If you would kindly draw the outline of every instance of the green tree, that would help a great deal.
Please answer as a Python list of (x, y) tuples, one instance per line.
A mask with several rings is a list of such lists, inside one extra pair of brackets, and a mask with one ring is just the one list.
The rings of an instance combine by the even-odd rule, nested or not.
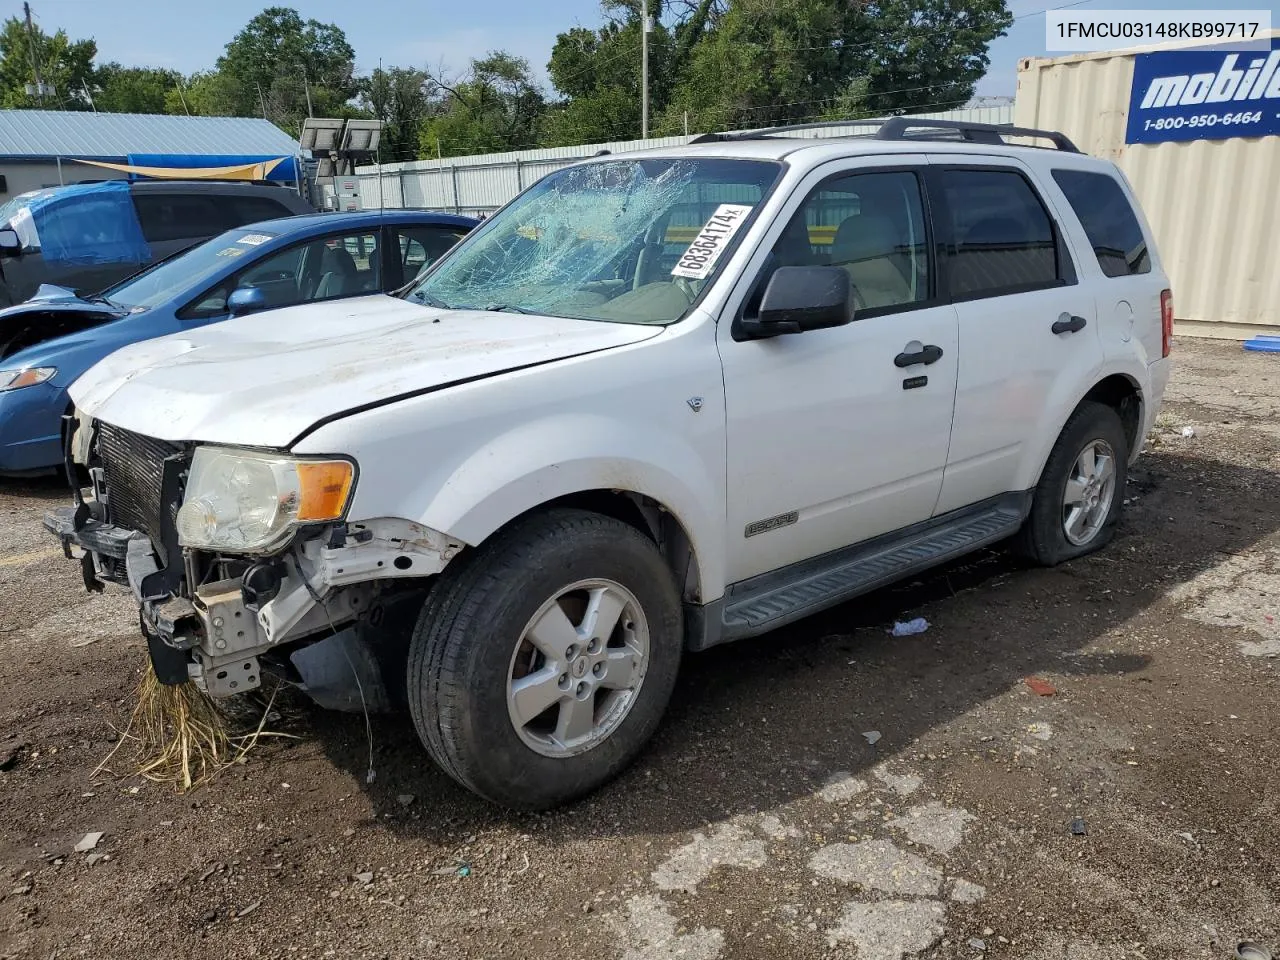
[(392, 67), (388, 69), (377, 68), (369, 77), (360, 80), (360, 105), (373, 118), (382, 120), (385, 124), (382, 135), (379, 156), (387, 162), (415, 159), (419, 154), (419, 146), (422, 127), (432, 108), (433, 82), (424, 71), (407, 68)]
[(187, 114), (199, 116), (228, 116), (243, 115), (237, 113), (236, 93), (238, 86), (234, 79), (217, 71), (195, 73), (177, 83), (165, 93), (164, 108), (166, 113), (178, 115)]
[(175, 71), (151, 68), (125, 67), (114, 61), (97, 68), (93, 85), (93, 107), (102, 112), (137, 113), (166, 113), (167, 95), (176, 89), (181, 76)]
[[(547, 68), (553, 85), (565, 98), (549, 111), (544, 129), (545, 142), (551, 145), (566, 145), (632, 138), (641, 134), (641, 5), (639, 0), (605, 0), (603, 6), (610, 19), (597, 30), (576, 27), (558, 36)], [(686, 22), (678, 23), (674, 31), (662, 23), (662, 0), (651, 0), (649, 8), (655, 23), (649, 37), (649, 82), (651, 119), (657, 116), (668, 100), (677, 63), (675, 52), (682, 48), (682, 37), (691, 33)], [(711, 0), (700, 5), (710, 9)]]
[[(30, 36), (22, 19), (14, 17), (6, 20), (0, 33), (0, 108), (89, 109), (83, 90), (93, 82), (93, 61), (97, 51), (93, 40), (71, 41), (64, 29), (49, 36), (37, 27)], [(33, 43), (43, 82), (54, 87), (53, 96), (37, 97), (26, 93), (27, 85), (34, 84), (36, 74), (32, 58)]]
[(227, 105), (235, 116), (265, 116), (293, 134), (299, 132), (302, 118), (308, 115), (308, 94), (314, 116), (340, 116), (358, 89), (353, 77), (354, 53), (341, 28), (312, 19), (304, 20), (295, 9), (272, 6), (253, 18), (226, 46), (224, 55), (217, 61), (217, 96), (211, 98), (219, 107)]
[(481, 59), (473, 60), (470, 69), (463, 79), (455, 82), (432, 78), (444, 95), (439, 110), (423, 127), (420, 137), (421, 156), (459, 155), (527, 149), (538, 145), (539, 132), (546, 105), (544, 96), (532, 77), (526, 60), (498, 50)]

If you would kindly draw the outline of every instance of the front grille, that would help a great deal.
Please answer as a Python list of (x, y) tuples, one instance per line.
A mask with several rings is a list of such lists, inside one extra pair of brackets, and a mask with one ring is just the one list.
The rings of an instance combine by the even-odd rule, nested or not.
[(162, 549), (162, 515), (161, 492), (164, 460), (182, 450), (176, 445), (128, 431), (100, 421), (97, 425), (97, 450), (104, 469), (108, 520), (114, 525), (146, 534), (158, 549)]

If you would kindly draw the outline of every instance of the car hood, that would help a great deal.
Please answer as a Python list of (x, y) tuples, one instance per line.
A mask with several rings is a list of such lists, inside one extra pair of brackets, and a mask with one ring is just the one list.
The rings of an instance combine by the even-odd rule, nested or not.
[(316, 422), (405, 395), (640, 341), (658, 335), (662, 328), (508, 313), (438, 310), (383, 295), (269, 311), (127, 346), (98, 363), (71, 386), (71, 398), (87, 415), (138, 433), (170, 441), (191, 440), (284, 448)]

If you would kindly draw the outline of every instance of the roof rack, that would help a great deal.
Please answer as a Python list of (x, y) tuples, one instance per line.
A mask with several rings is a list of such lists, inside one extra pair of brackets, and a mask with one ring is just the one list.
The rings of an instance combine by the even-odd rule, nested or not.
[[(1060, 132), (1020, 127), (953, 120), (931, 119), (914, 119), (903, 115), (886, 120), (875, 134), (875, 139), (888, 140), (903, 140), (912, 138), (911, 130), (956, 130), (964, 141), (999, 145), (1005, 143), (1005, 137), (1017, 137), (1047, 139), (1060, 151), (1075, 153), (1081, 152), (1070, 139)], [(915, 134), (922, 139), (932, 139), (926, 134)]]
[(1054, 131), (964, 121), (897, 116), (886, 119), (859, 119), (828, 121), (778, 126), (741, 131), (702, 134), (689, 140), (689, 145), (698, 144), (763, 139), (790, 132), (854, 126), (880, 124), (874, 133), (844, 135), (840, 138), (872, 138), (882, 140), (941, 139), (928, 131), (955, 130), (959, 139), (969, 142), (1002, 145), (1005, 137), (1020, 137), (1050, 140), (1060, 151), (1076, 153), (1081, 152), (1064, 134)]

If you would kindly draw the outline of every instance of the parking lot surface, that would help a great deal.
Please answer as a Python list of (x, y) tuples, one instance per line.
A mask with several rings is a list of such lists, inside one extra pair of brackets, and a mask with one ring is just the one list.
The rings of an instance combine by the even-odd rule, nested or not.
[[(91, 596), (38, 523), (43, 510), (65, 499), (56, 483), (0, 483), (0, 958), (302, 957), (749, 958), (1017, 957), (1062, 960), (1231, 956), (1239, 939), (1280, 947), (1280, 744), (1274, 736), (1280, 643), (1280, 359), (1241, 352), (1238, 344), (1181, 340), (1164, 413), (1129, 484), (1122, 528), (1105, 552), (1052, 570), (1032, 570), (993, 550), (759, 639), (688, 658), (668, 716), (652, 746), (622, 778), (586, 801), (545, 815), (508, 815), (468, 795), (429, 763), (407, 718), (373, 718), (372, 784), (364, 720), (287, 700), (272, 728), (300, 738), (268, 741), (214, 782), (184, 795), (127, 774), (92, 776), (126, 721), (145, 656), (132, 600), (118, 589)], [(918, 616), (930, 622), (924, 634), (893, 638), (887, 627)], [(91, 853), (72, 850), (91, 831), (104, 834)]]

